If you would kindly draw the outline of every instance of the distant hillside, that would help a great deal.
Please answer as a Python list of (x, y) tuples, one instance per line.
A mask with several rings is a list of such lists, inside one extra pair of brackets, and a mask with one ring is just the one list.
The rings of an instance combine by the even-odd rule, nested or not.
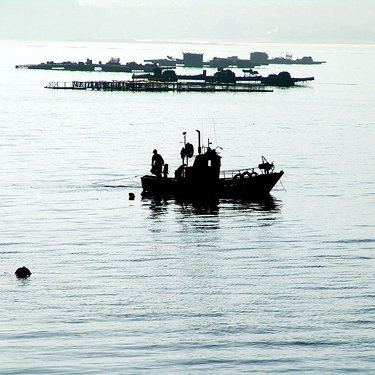
[(343, 43), (375, 43), (375, 30), (372, 19), (375, 12), (375, 0), (235, 0), (231, 1), (223, 0), (36, 0), (0, 0), (0, 39), (61, 40), (123, 41), (133, 39), (216, 41), (260, 42)]

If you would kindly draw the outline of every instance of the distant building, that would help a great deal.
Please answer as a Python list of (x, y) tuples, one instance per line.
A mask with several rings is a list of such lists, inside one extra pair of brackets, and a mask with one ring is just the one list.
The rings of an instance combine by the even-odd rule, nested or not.
[(264, 52), (253, 52), (250, 54), (250, 58), (251, 62), (257, 65), (260, 64), (258, 65), (268, 64), (268, 54)]
[(203, 67), (203, 54), (195, 53), (183, 53), (183, 63), (185, 67)]

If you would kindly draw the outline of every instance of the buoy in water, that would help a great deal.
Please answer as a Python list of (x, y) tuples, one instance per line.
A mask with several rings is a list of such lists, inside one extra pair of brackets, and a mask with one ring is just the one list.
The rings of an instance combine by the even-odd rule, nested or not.
[(26, 267), (24, 266), (19, 268), (15, 271), (15, 275), (18, 277), (16, 278), (26, 278), (30, 276), (31, 275), (31, 271)]
[(135, 194), (133, 193), (129, 193), (129, 200), (134, 200), (135, 198)]

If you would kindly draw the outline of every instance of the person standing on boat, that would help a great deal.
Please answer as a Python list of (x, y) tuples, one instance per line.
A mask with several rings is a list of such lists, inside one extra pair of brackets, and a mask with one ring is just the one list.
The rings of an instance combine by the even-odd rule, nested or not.
[(151, 169), (151, 173), (155, 175), (159, 178), (161, 178), (162, 174), (162, 170), (164, 163), (164, 161), (161, 155), (157, 153), (157, 151), (158, 150), (154, 149), (151, 163), (152, 168)]

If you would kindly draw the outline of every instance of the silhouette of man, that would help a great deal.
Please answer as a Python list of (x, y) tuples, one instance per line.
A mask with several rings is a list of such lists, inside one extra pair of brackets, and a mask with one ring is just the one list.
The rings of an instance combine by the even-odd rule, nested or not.
[(154, 149), (151, 163), (152, 168), (151, 169), (151, 173), (156, 175), (159, 178), (161, 178), (162, 172), (162, 168), (164, 164), (164, 161), (161, 155), (159, 154), (158, 154), (156, 149)]

